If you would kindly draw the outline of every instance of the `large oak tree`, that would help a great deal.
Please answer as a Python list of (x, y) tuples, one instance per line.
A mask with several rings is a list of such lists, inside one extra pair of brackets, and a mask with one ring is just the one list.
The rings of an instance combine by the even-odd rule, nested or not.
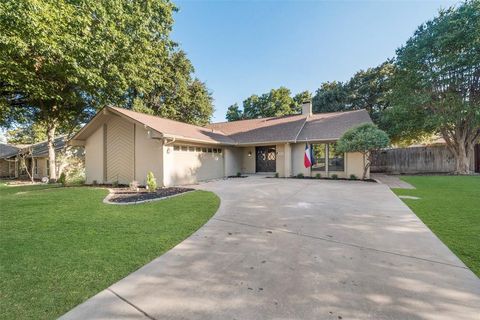
[(131, 108), (139, 107), (144, 111), (196, 123), (205, 123), (210, 118), (213, 111), (210, 94), (203, 83), (192, 77), (193, 67), (169, 36), (173, 23), (172, 13), (177, 9), (169, 0), (130, 1), (126, 0), (5, 0), (0, 3), (0, 101), (0, 126), (7, 127), (30, 126), (36, 124), (45, 127), (49, 148), (50, 178), (56, 180), (55, 159), (53, 141), (55, 134), (60, 130), (64, 132), (88, 121), (98, 108), (111, 104)]
[(480, 137), (480, 0), (466, 2), (461, 5), (440, 12), (439, 16), (420, 26), (406, 44), (397, 51), (396, 63), (397, 67), (393, 82), (392, 101), (393, 107), (385, 114), (392, 126), (391, 130), (395, 135), (407, 138), (428, 133), (438, 133), (442, 135), (456, 160), (455, 174), (466, 174), (471, 171), (469, 158), (473, 155), (474, 145)]

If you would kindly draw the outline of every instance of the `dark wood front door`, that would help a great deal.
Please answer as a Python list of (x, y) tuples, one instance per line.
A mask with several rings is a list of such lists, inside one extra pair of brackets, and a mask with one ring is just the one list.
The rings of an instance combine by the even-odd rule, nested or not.
[(260, 147), (256, 147), (256, 172), (275, 172), (276, 170), (276, 151), (275, 146), (262, 146)]
[(474, 157), (475, 163), (475, 172), (476, 172), (480, 173), (480, 144), (477, 144), (475, 147)]

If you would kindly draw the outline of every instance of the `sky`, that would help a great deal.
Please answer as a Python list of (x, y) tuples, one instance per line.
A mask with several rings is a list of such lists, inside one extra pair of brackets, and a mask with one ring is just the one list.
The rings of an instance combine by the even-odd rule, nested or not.
[(188, 55), (195, 68), (195, 75), (206, 83), (214, 98), (215, 111), (212, 122), (224, 121), (227, 108), (235, 102), (241, 106), (243, 100), (253, 94), (261, 94), (284, 85), (292, 90), (292, 94), (307, 90), (313, 92), (325, 81), (346, 81), (357, 71), (379, 65), (387, 59), (394, 57), (396, 49), (404, 44), (420, 24), (436, 16), (438, 10), (459, 3), (459, 1), (246, 1), (173, 1), (180, 9), (176, 14), (172, 37)]

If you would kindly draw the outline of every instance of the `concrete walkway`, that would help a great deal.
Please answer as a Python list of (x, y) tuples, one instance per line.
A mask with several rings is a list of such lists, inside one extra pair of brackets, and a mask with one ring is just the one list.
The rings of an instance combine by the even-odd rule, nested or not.
[(379, 173), (371, 173), (371, 178), (376, 180), (383, 184), (384, 184), (391, 188), (411, 189), (415, 189), (415, 187), (408, 183), (400, 179), (400, 176), (396, 175), (390, 175)]
[(207, 224), (178, 246), (64, 315), (63, 319), (328, 319), (480, 319), (480, 281), (385, 185), (365, 182), (285, 179), (270, 179), (262, 177), (250, 177), (243, 179), (232, 179), (202, 184), (201, 188), (216, 192), (222, 199), (220, 210)]

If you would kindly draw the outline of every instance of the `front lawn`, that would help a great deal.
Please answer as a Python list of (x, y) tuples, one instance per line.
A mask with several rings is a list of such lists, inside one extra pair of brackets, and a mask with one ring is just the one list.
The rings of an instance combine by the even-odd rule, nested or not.
[(8, 187), (0, 182), (0, 319), (52, 319), (57, 317), (167, 251), (190, 235), (207, 221), (216, 211), (219, 205), (219, 198), (211, 192), (197, 191), (166, 200), (137, 205), (122, 206), (102, 204), (102, 200), (107, 194), (108, 190), (84, 187), (61, 188), (45, 185)]
[(436, 235), (476, 274), (480, 277), (480, 177), (470, 176), (406, 176), (401, 179), (413, 185), (417, 188), (412, 190), (404, 189), (393, 189), (397, 195), (406, 195), (420, 197), (420, 200), (402, 199)]

